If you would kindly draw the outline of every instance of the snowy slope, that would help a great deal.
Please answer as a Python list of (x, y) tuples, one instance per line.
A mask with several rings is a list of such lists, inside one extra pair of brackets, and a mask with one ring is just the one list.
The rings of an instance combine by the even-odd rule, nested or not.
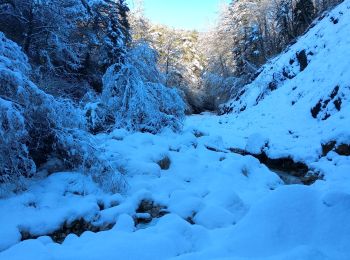
[[(272, 157), (291, 156), (298, 160), (309, 162), (316, 161), (321, 154), (321, 144), (333, 140), (343, 143), (350, 143), (350, 75), (349, 71), (350, 61), (350, 2), (346, 1), (327, 15), (286, 51), (264, 66), (259, 76), (240, 93), (241, 95), (226, 104), (224, 109), (232, 113), (227, 119), (219, 118), (228, 132), (235, 128), (235, 135), (239, 135), (238, 139), (242, 140), (242, 136), (246, 138), (253, 134), (258, 133), (269, 140), (270, 149), (266, 152)], [(245, 149), (245, 143), (238, 143), (233, 140), (231, 145), (235, 145)], [(303, 56), (303, 52), (307, 58), (307, 67), (304, 59), (299, 58), (299, 62), (297, 56)]]

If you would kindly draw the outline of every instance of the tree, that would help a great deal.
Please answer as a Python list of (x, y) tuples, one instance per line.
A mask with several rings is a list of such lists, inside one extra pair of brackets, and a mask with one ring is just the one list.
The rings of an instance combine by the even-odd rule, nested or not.
[(137, 0), (134, 7), (130, 13), (129, 18), (130, 26), (131, 28), (132, 38), (135, 44), (137, 44), (140, 42), (147, 42), (145, 43), (151, 44), (152, 40), (151, 31), (151, 25), (149, 20), (145, 17), (144, 4), (143, 0)]
[(276, 1), (275, 15), (275, 19), (277, 23), (278, 32), (282, 37), (284, 40), (285, 44), (291, 41), (295, 36), (293, 25), (293, 18), (292, 7), (293, 5), (292, 0), (283, 0), (279, 1)]
[(156, 67), (157, 62), (154, 51), (146, 45), (142, 44), (134, 48), (127, 54), (125, 63), (112, 65), (107, 71), (103, 79), (104, 85), (104, 89), (102, 97), (105, 105), (114, 116), (115, 127), (121, 128), (125, 128), (132, 131), (140, 131), (144, 132), (157, 133), (166, 127), (176, 131), (181, 130), (184, 113), (184, 104), (181, 98), (175, 89), (171, 89), (166, 87), (160, 83), (160, 74)]
[(109, 188), (115, 192), (123, 187), (123, 181), (117, 167), (101, 156), (101, 152), (93, 143), (93, 138), (86, 130), (86, 124), (83, 112), (70, 101), (52, 96), (39, 89), (29, 78), (31, 71), (27, 58), (18, 45), (6, 38), (3, 33), (0, 33), (0, 159), (0, 190), (9, 183), (14, 184), (12, 188), (16, 189), (21, 179), (30, 177), (36, 173), (36, 169), (51, 161), (55, 161), (59, 170), (77, 169), (92, 176), (104, 188)]
[(129, 10), (124, 0), (113, 1), (111, 0), (100, 0), (98, 1), (92, 1), (87, 4), (86, 10), (89, 14), (83, 22), (78, 25), (76, 34), (77, 34), (76, 40), (84, 39), (83, 43), (86, 47), (82, 50), (84, 59), (83, 63), (83, 67), (80, 71), (87, 79), (97, 93), (102, 93), (102, 77), (108, 67), (115, 63), (123, 60), (127, 47), (131, 41), (130, 28), (127, 17)]
[[(123, 59), (126, 47), (131, 41), (127, 16), (128, 8), (124, 0), (100, 0), (96, 1), (88, 0), (77, 1), (73, 0), (53, 0), (49, 1), (25, 0), (10, 0), (0, 2), (0, 31), (4, 31), (7, 36), (22, 46), (34, 67), (36, 80), (41, 86), (52, 85), (56, 80), (61, 87), (63, 82), (68, 82), (72, 85), (77, 82), (87, 81), (96, 91), (101, 92), (103, 74), (110, 65), (116, 63), (118, 59)], [(54, 90), (60, 86), (51, 87), (53, 95), (58, 90)], [(72, 92), (70, 88), (68, 92)]]
[(312, 0), (297, 0), (295, 7), (293, 10), (294, 18), (293, 22), (295, 23), (296, 31), (297, 34), (300, 34), (304, 32), (311, 23), (314, 17), (315, 12), (315, 8), (313, 3)]

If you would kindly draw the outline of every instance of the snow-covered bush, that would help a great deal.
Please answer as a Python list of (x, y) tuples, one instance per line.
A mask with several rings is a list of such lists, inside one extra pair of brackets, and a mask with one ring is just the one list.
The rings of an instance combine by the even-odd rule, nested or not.
[(102, 132), (107, 131), (113, 126), (115, 122), (113, 114), (107, 108), (103, 103), (99, 101), (94, 101), (96, 102), (88, 102), (85, 106), (84, 108), (86, 120), (87, 122), (87, 126), (90, 132), (94, 134)]
[(119, 128), (125, 128), (129, 130), (156, 133), (167, 127), (175, 131), (181, 129), (184, 116), (185, 105), (176, 89), (171, 89), (166, 87), (160, 83), (160, 75), (156, 67), (156, 57), (153, 50), (142, 45), (136, 47), (127, 54), (124, 63), (120, 64), (115, 64), (109, 68), (104, 76), (103, 81), (104, 88), (102, 96), (103, 102), (113, 114), (115, 119), (115, 126)]
[(67, 100), (58, 100), (37, 88), (37, 86), (28, 80), (27, 76), (15, 68), (13, 69), (0, 65), (0, 96), (21, 107), (21, 114), (24, 119), (25, 128), (27, 129), (29, 138), (27, 142), (30, 155), (37, 164), (41, 164), (45, 162), (54, 149), (53, 145), (59, 140), (59, 133), (66, 128), (81, 128), (84, 124), (83, 117), (79, 115), (79, 110), (73, 106), (73, 104)]
[(97, 183), (107, 192), (112, 192), (114, 193), (123, 191), (126, 187), (125, 179), (118, 169), (119, 169), (119, 165), (116, 163), (110, 162), (109, 158), (104, 157), (103, 151), (98, 146), (93, 136), (89, 133), (83, 130), (75, 129), (62, 129), (64, 130), (58, 133), (56, 146), (53, 155), (54, 159), (58, 158), (65, 169), (76, 169), (92, 177), (93, 180)]
[(147, 43), (142, 43), (142, 42), (130, 49), (127, 55), (126, 63), (128, 63), (137, 70), (139, 75), (143, 82), (148, 82), (157, 83), (165, 81), (165, 76), (160, 72), (158, 68), (157, 63), (158, 52), (150, 47)]
[(28, 177), (35, 173), (36, 167), (40, 167), (52, 159), (60, 162), (59, 169), (63, 170), (70, 169), (80, 169), (89, 174), (107, 189), (114, 191), (119, 190), (123, 184), (121, 176), (116, 166), (110, 164), (105, 158), (101, 157), (101, 151), (97, 149), (92, 140), (91, 134), (87, 133), (84, 113), (69, 100), (59, 99), (45, 93), (29, 80), (27, 75), (31, 72), (26, 57), (21, 51), (19, 47), (0, 33), (0, 183), (10, 182), (16, 183), (21, 176)]
[(28, 139), (28, 133), (25, 128), (24, 119), (16, 105), (9, 101), (0, 98), (0, 141), (1, 139), (0, 148), (0, 183), (9, 182), (22, 176), (31, 176), (35, 171), (35, 165), (29, 156), (28, 150), (25, 144)]
[(1, 108), (1, 141), (0, 145), (3, 152), (1, 160), (7, 164), (6, 168), (14, 175), (6, 179), (10, 179), (18, 175), (29, 176), (33, 171), (33, 161), (38, 165), (44, 163), (53, 151), (59, 139), (59, 134), (61, 130), (67, 127), (80, 127), (83, 123), (77, 112), (78, 111), (69, 101), (58, 101), (51, 96), (45, 93), (39, 89), (28, 79), (27, 75), (30, 71), (26, 56), (21, 51), (17, 45), (0, 33), (0, 86)]

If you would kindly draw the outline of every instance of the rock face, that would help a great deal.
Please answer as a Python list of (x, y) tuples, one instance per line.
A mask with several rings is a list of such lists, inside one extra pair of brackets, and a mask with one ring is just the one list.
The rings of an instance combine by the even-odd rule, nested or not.
[(307, 51), (303, 50), (299, 52), (296, 55), (298, 61), (300, 66), (300, 70), (301, 72), (305, 70), (308, 65), (308, 62), (306, 52)]
[(341, 143), (339, 144), (338, 145), (336, 141), (330, 141), (322, 145), (322, 155), (325, 156), (331, 151), (333, 151), (338, 154), (344, 156), (350, 156), (350, 144)]
[(164, 157), (164, 158), (157, 162), (157, 163), (163, 171), (164, 170), (168, 170), (170, 168), (171, 162), (170, 158), (167, 156)]
[(316, 119), (319, 118), (323, 120), (327, 120), (334, 112), (335, 111), (341, 111), (343, 101), (341, 100), (344, 96), (339, 86), (336, 86), (332, 91), (330, 95), (326, 97), (319, 100), (315, 106), (311, 108), (311, 113), (312, 117)]
[(153, 201), (149, 200), (142, 200), (139, 205), (136, 211), (135, 223), (138, 224), (146, 224), (151, 222), (154, 218), (158, 218), (162, 217), (168, 213), (165, 206), (157, 204)]
[(346, 156), (350, 156), (350, 145), (348, 144), (342, 144), (338, 145), (335, 149), (335, 152), (339, 154), (340, 155)]
[[(108, 224), (101, 226), (96, 226), (82, 218), (69, 222), (65, 222), (61, 227), (61, 228), (49, 234), (46, 235), (50, 237), (51, 237), (52, 240), (57, 243), (62, 243), (68, 235), (73, 234), (79, 236), (85, 232), (88, 231), (95, 232), (93, 233), (109, 230), (113, 228), (114, 224)], [(19, 233), (21, 233), (21, 241), (32, 239), (35, 239), (39, 237), (38, 235), (34, 235), (29, 232), (25, 230), (23, 230)]]

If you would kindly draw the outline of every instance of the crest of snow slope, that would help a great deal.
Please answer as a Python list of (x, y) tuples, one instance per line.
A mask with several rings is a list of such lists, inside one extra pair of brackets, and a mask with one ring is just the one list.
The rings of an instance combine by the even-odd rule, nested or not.
[[(291, 156), (298, 160), (309, 162), (317, 159), (321, 152), (321, 143), (325, 143), (331, 140), (337, 140), (341, 142), (350, 143), (350, 44), (350, 1), (347, 0), (330, 12), (294, 44), (283, 53), (264, 66), (259, 76), (250, 84), (245, 87), (240, 96), (226, 104), (226, 108), (230, 108), (233, 113), (225, 117), (219, 117), (218, 121), (222, 123), (220, 131), (226, 136), (235, 131), (234, 136), (229, 140), (230, 144), (244, 149), (246, 144), (242, 139), (258, 133), (265, 139), (268, 139), (270, 148), (267, 152), (270, 157), (276, 157)], [(302, 72), (297, 58), (304, 50), (309, 64)], [(210, 123), (203, 122), (202, 125), (207, 124), (210, 128)], [(314, 108), (314, 115), (310, 112)]]

